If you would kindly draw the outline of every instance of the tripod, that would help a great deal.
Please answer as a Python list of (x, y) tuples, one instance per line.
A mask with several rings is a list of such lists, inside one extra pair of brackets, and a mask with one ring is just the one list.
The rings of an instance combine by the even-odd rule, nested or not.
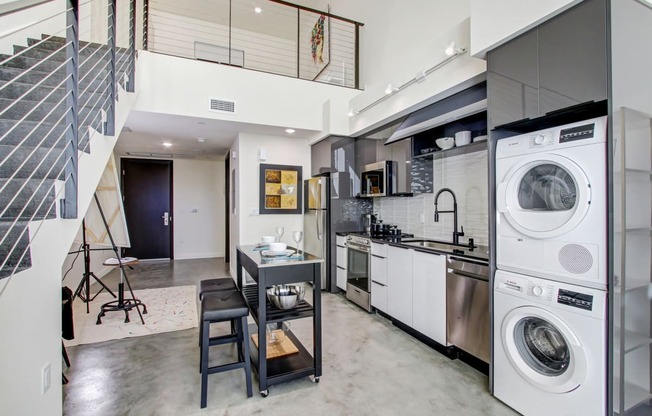
[[(120, 256), (119, 250), (115, 243), (105, 216), (96, 193), (94, 197), (101, 217), (105, 227), (117, 260), (117, 265), (120, 269), (120, 282), (118, 286), (118, 299), (104, 304), (100, 307), (96, 323), (98, 325), (102, 324), (101, 317), (105, 316), (105, 312), (120, 311), (124, 311), (125, 315), (125, 323), (130, 322), (129, 313), (135, 307), (143, 325), (145, 324), (143, 314), (147, 314), (147, 310), (146, 305), (139, 300), (135, 298), (133, 291), (126, 274), (125, 270), (125, 266), (130, 266)], [(125, 298), (124, 287), (125, 282), (126, 283), (132, 298)], [(140, 309), (142, 307), (143, 309), (142, 314)], [(138, 261), (134, 259), (133, 263)]]
[[(85, 219), (82, 222), (82, 240), (83, 238), (82, 250), (84, 254), (84, 274), (72, 298), (79, 297), (86, 305), (87, 313), (89, 313), (89, 303), (97, 297), (101, 291), (106, 289), (114, 298), (116, 297), (115, 293), (108, 288), (90, 269), (90, 246), (87, 242), (86, 237)], [(103, 287), (91, 298), (90, 295), (90, 279), (91, 277)], [(71, 254), (76, 252), (72, 252)]]

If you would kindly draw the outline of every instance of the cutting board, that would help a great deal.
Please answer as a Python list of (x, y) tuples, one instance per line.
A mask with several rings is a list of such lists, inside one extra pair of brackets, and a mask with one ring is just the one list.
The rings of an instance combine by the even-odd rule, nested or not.
[[(272, 331), (275, 335), (281, 339), (281, 341), (272, 343), (269, 343), (270, 333), (267, 334), (267, 359), (276, 358), (292, 354), (298, 353), (298, 349), (286, 335), (285, 335), (281, 329)], [(253, 341), (257, 349), (258, 347), (258, 335), (254, 333), (251, 337)]]

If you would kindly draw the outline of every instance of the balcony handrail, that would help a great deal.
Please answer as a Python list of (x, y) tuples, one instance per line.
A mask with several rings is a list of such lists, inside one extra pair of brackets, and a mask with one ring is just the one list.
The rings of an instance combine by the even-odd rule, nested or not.
[(281, 4), (290, 7), (309, 12), (326, 16), (334, 19), (343, 21), (347, 23), (353, 24), (361, 27), (365, 24), (351, 19), (340, 16), (332, 14), (329, 12), (320, 11), (320, 10), (299, 5), (285, 1), (281, 0), (268, 0), (268, 1)]

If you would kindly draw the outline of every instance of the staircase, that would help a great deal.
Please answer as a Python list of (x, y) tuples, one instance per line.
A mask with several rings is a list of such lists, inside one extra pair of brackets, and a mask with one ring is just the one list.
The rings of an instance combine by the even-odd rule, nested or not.
[[(73, 127), (70, 121), (74, 110), (67, 99), (71, 93), (66, 84), (69, 79), (65, 68), (70, 62), (66, 55), (67, 42), (65, 38), (43, 35), (41, 39), (27, 39), (27, 46), (14, 46), (14, 55), (0, 55), (0, 280), (31, 267), (29, 223), (57, 217), (57, 201), (62, 197), (60, 184), (74, 179), (65, 176), (66, 165), (73, 162), (65, 153)], [(102, 130), (105, 115), (113, 104), (110, 94), (110, 51), (108, 46), (96, 43), (79, 42), (77, 117), (79, 151), (89, 153), (91, 135)], [(128, 68), (129, 52), (124, 49), (116, 49), (116, 81), (122, 81)]]

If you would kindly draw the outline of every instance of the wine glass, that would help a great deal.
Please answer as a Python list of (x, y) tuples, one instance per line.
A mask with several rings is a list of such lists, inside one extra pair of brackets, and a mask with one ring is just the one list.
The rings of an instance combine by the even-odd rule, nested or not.
[(294, 241), (296, 244), (297, 251), (300, 253), (299, 244), (302, 240), (303, 236), (303, 232), (301, 231), (293, 231), (292, 233), (292, 237)]
[(278, 242), (281, 242), (281, 237), (283, 236), (284, 232), (284, 227), (279, 226), (278, 228), (277, 226), (275, 230), (278, 237)]

